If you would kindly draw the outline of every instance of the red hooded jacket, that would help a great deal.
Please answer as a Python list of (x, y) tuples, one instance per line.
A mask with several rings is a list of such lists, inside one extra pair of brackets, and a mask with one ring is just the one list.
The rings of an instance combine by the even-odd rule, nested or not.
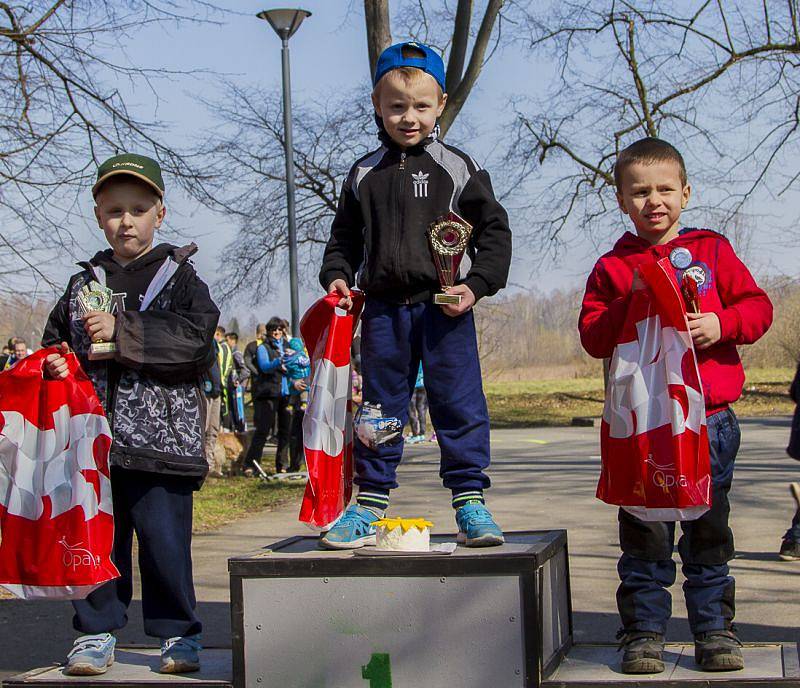
[(718, 314), (721, 330), (721, 339), (708, 349), (696, 351), (708, 416), (722, 409), (740, 397), (744, 381), (744, 372), (736, 346), (755, 342), (766, 332), (772, 321), (772, 305), (766, 293), (759, 287), (746, 267), (736, 255), (728, 240), (719, 233), (704, 229), (683, 229), (675, 239), (663, 245), (651, 245), (645, 240), (628, 231), (617, 242), (613, 249), (599, 259), (588, 279), (579, 320), (579, 329), (582, 345), (589, 354), (597, 358), (610, 358), (616, 345), (619, 331), (623, 327), (632, 285), (634, 267), (666, 258), (678, 246), (689, 250), (692, 263), (685, 269), (674, 268), (679, 285), (685, 271), (691, 271), (697, 280), (701, 312)]

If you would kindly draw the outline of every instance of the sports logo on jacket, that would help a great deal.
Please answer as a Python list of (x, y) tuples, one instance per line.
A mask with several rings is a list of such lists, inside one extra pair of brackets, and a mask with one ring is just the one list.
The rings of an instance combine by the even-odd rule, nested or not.
[(412, 173), (413, 184), (414, 188), (414, 198), (428, 198), (428, 180), (430, 173), (418, 172), (420, 173)]

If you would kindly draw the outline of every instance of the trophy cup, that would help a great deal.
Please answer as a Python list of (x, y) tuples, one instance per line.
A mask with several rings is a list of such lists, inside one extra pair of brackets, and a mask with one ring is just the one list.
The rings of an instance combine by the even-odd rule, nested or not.
[(453, 286), (458, 275), (460, 265), (472, 231), (472, 226), (459, 216), (451, 212), (432, 223), (429, 228), (428, 233), (429, 242), (443, 292), (434, 295), (434, 303), (438, 305), (453, 304), (459, 304), (461, 300), (461, 295), (444, 293), (449, 288)]
[[(89, 285), (84, 286), (78, 294), (77, 301), (79, 314), (81, 318), (90, 312), (96, 311), (112, 313), (113, 303), (113, 291), (93, 280)], [(113, 358), (117, 348), (114, 342), (97, 341), (91, 344), (88, 356), (89, 360), (101, 360)]]

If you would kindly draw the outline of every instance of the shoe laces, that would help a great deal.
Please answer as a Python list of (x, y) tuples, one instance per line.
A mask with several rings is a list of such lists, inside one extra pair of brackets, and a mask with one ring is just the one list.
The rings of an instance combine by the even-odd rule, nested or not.
[(111, 637), (111, 634), (106, 633), (102, 634), (81, 636), (76, 639), (73, 647), (68, 654), (68, 658), (69, 658), (78, 653), (94, 649), (101, 650)]
[(336, 525), (347, 526), (356, 526), (367, 527), (371, 524), (372, 520), (377, 520), (381, 517), (365, 507), (362, 507), (369, 512), (369, 515), (361, 512), (355, 509), (350, 509), (346, 510), (339, 521)]
[(470, 524), (475, 525), (488, 525), (494, 523), (491, 512), (480, 502), (469, 502), (463, 508), (470, 505), (478, 506), (480, 508), (469, 509), (461, 514), (461, 517)]
[(174, 648), (179, 650), (182, 649), (196, 650), (197, 651), (201, 650), (201, 645), (194, 637), (178, 636), (176, 637), (168, 638), (162, 640), (162, 652), (166, 652), (171, 650)]

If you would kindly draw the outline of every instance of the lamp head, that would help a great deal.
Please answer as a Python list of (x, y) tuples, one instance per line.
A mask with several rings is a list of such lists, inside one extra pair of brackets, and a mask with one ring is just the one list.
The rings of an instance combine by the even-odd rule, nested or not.
[(301, 9), (273, 9), (260, 12), (255, 16), (268, 22), (281, 39), (288, 40), (297, 30), (305, 18), (311, 16), (311, 12)]

